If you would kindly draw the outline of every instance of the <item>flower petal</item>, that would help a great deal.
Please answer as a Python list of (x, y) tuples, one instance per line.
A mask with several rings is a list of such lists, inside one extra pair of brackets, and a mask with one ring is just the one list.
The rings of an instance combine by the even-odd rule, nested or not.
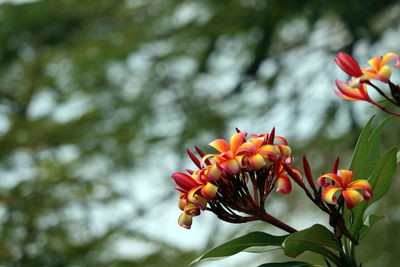
[(326, 203), (331, 204), (336, 204), (336, 199), (334, 195), (338, 190), (342, 190), (341, 187), (333, 185), (332, 185), (325, 188), (322, 194), (322, 198)]
[(400, 58), (397, 54), (390, 52), (386, 54), (382, 57), (381, 64), (381, 66), (386, 65), (388, 61), (390, 61), (392, 59), (396, 58), (397, 60), (395, 66), (395, 67), (399, 67), (400, 65)]
[(343, 188), (347, 188), (347, 186), (351, 183), (353, 175), (353, 172), (348, 170), (338, 170), (337, 174), (340, 178), (342, 182), (342, 184), (340, 184)]
[(337, 184), (341, 186), (342, 186), (342, 182), (341, 178), (337, 175), (332, 173), (327, 173), (329, 174), (325, 174), (318, 178), (317, 183), (319, 186), (323, 187), (327, 186), (326, 178), (327, 178), (334, 181)]
[(281, 154), (279, 148), (275, 145), (265, 145), (258, 149), (257, 153), (264, 155), (268, 155), (270, 160), (273, 161), (274, 161), (279, 158)]
[(291, 192), (292, 186), (290, 180), (287, 176), (283, 175), (279, 177), (277, 181), (277, 187), (276, 191), (283, 194), (289, 194)]
[(217, 186), (213, 184), (208, 182), (201, 190), (201, 194), (208, 200), (212, 200), (214, 199), (217, 192), (218, 188)]
[(221, 167), (227, 172), (232, 175), (239, 173), (240, 169), (239, 163), (234, 159), (233, 159), (226, 161), (220, 164)]
[(383, 66), (379, 71), (377, 74), (378, 75), (378, 79), (383, 82), (386, 83), (389, 81), (392, 73), (392, 68), (387, 66)]
[(342, 70), (351, 76), (358, 77), (362, 75), (361, 69), (360, 68), (356, 61), (350, 56), (345, 53), (341, 52), (340, 51), (336, 57), (335, 56), (335, 61)]
[(188, 229), (190, 229), (192, 224), (192, 216), (188, 214), (185, 212), (184, 212), (179, 216), (178, 220), (178, 224), (182, 227)]
[(248, 133), (242, 132), (235, 134), (230, 138), (230, 149), (235, 156), (236, 152), (243, 142), (243, 140), (247, 134)]
[(190, 190), (188, 194), (188, 201), (189, 201), (199, 207), (200, 209), (205, 210), (207, 205), (207, 199), (197, 193), (203, 186), (201, 185), (197, 187)]
[(378, 56), (374, 58), (373, 58), (368, 61), (368, 63), (371, 67), (377, 71), (379, 71), (381, 64), (382, 56)]
[(372, 197), (372, 190), (369, 183), (365, 180), (359, 179), (361, 180), (357, 180), (348, 185), (347, 189), (362, 189), (363, 191), (363, 195), (366, 200), (370, 200)]
[(260, 169), (266, 165), (266, 163), (263, 158), (260, 154), (256, 154), (254, 155), (249, 157), (249, 163), (252, 169), (255, 171)]
[(208, 144), (211, 146), (221, 153), (224, 153), (230, 150), (230, 146), (229, 145), (225, 140), (221, 139), (217, 139)]
[(196, 216), (200, 215), (200, 211), (199, 207), (198, 207), (195, 205), (191, 203), (184, 207), (184, 212), (194, 217), (195, 216)]
[(190, 176), (186, 174), (177, 172), (178, 173), (173, 173), (171, 177), (175, 180), (176, 184), (185, 190), (189, 191), (190, 190), (194, 187), (198, 186), (199, 184)]
[(247, 142), (241, 144), (239, 148), (237, 149), (236, 154), (238, 154), (242, 152), (244, 152), (255, 153), (256, 151), (256, 145), (252, 142), (247, 141)]
[(184, 210), (185, 206), (186, 206), (190, 203), (187, 198), (187, 194), (185, 193), (180, 193), (179, 198), (178, 207), (182, 210)]
[[(340, 80), (336, 79), (335, 82), (337, 87), (343, 96), (344, 95), (353, 100), (362, 100), (369, 101), (370, 99), (367, 92), (366, 85), (362, 83), (361, 82), (360, 87), (356, 88), (354, 88)], [(338, 95), (342, 97), (340, 94), (336, 93)]]
[(350, 189), (347, 189), (342, 192), (344, 198), (348, 209), (351, 209), (365, 199), (363, 197), (357, 190)]
[(209, 179), (213, 181), (217, 181), (221, 176), (222, 172), (221, 171), (216, 164), (212, 164), (214, 165), (210, 165), (210, 166), (207, 170), (205, 174)]

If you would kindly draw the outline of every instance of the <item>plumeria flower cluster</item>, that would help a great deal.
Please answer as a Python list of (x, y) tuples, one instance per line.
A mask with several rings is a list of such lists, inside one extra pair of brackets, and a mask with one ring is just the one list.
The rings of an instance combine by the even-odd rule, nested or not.
[[(192, 222), (192, 217), (197, 216), (204, 210), (209, 210), (215, 213), (220, 219), (234, 223), (238, 223), (259, 220), (267, 221), (290, 232), (294, 232), (294, 229), (284, 224), (266, 212), (264, 206), (265, 201), (270, 192), (276, 187), (276, 191), (283, 194), (291, 193), (292, 185), (286, 171), (289, 167), (291, 172), (296, 173), (296, 179), (301, 179), (302, 175), (300, 170), (290, 166), (293, 162), (292, 152), (285, 139), (279, 136), (275, 136), (275, 130), (259, 135), (251, 135), (238, 131), (231, 137), (229, 143), (222, 139), (217, 139), (208, 144), (219, 152), (218, 153), (206, 154), (196, 146), (196, 150), (200, 157), (196, 157), (191, 151), (187, 150), (189, 156), (198, 168), (197, 170), (187, 170), (187, 174), (178, 172), (171, 175), (179, 187), (175, 188), (180, 191), (179, 200), (179, 208), (183, 211), (178, 220), (179, 226), (190, 229)], [(249, 215), (247, 216), (237, 215), (237, 211)]]
[(274, 128), (271, 132), (258, 135), (251, 135), (239, 131), (231, 137), (229, 143), (222, 139), (217, 139), (208, 144), (218, 152), (216, 153), (206, 154), (196, 146), (198, 157), (188, 149), (187, 153), (198, 169), (194, 170), (186, 169), (187, 173), (176, 172), (171, 175), (179, 187), (175, 187), (179, 192), (179, 206), (182, 212), (178, 219), (179, 225), (187, 229), (191, 228), (193, 217), (200, 215), (201, 211), (209, 210), (214, 213), (222, 220), (233, 223), (242, 223), (257, 220), (265, 221), (290, 233), (297, 232), (295, 229), (279, 220), (268, 213), (265, 208), (265, 203), (268, 196), (273, 190), (283, 194), (289, 194), (292, 189), (292, 181), (299, 185), (310, 199), (323, 211), (329, 214), (334, 227), (338, 232), (338, 238), (343, 234), (354, 239), (347, 231), (340, 211), (344, 203), (351, 209), (365, 199), (368, 200), (372, 198), (372, 189), (366, 180), (353, 180), (353, 173), (348, 170), (338, 170), (339, 157), (335, 162), (332, 172), (323, 175), (314, 182), (307, 159), (303, 156), (303, 168), (308, 186), (304, 183), (302, 171), (292, 166), (294, 160), (291, 149), (283, 137), (275, 136)]
[[(390, 80), (393, 69), (387, 64), (394, 59), (396, 59), (395, 68), (400, 67), (400, 56), (391, 52), (384, 55), (375, 57), (369, 60), (367, 66), (361, 69), (356, 61), (350, 56), (345, 53), (341, 52), (336, 56), (335, 61), (344, 72), (351, 76), (347, 83), (336, 79), (335, 82), (339, 91), (334, 91), (337, 95), (346, 100), (351, 101), (366, 101), (394, 115), (400, 116), (400, 114), (392, 111), (388, 109), (381, 104), (371, 99), (368, 93), (367, 86), (374, 88), (380, 95), (393, 104), (400, 107), (400, 89), (398, 85), (393, 84)], [(389, 85), (392, 98), (388, 97), (380, 88), (375, 85), (372, 81), (378, 81)]]

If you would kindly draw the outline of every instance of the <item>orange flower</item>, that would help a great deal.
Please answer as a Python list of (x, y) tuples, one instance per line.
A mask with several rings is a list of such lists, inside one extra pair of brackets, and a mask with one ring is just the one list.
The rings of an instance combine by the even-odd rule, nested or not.
[[(341, 191), (341, 195), (342, 194), (348, 208), (350, 209), (354, 207), (358, 204), (365, 199), (368, 200), (372, 198), (372, 190), (369, 184), (366, 180), (356, 180), (352, 182), (353, 172), (348, 170), (338, 170), (337, 174), (330, 173), (322, 175), (323, 176), (319, 177), (317, 182), (320, 187), (326, 187), (323, 192), (322, 197), (325, 202), (329, 204), (336, 204), (336, 198), (334, 195), (337, 191)], [(326, 181), (326, 179), (330, 179), (338, 185), (330, 185)], [(362, 190), (364, 194), (362, 194), (356, 190)]]
[(382, 57), (383, 56), (378, 56), (374, 58), (369, 60), (368, 62), (372, 69), (365, 69), (362, 71), (364, 74), (366, 79), (371, 79), (378, 80), (385, 83), (388, 83), (392, 73), (392, 68), (386, 65), (390, 60), (395, 59), (396, 59), (396, 62), (395, 67), (399, 67), (400, 65), (400, 57), (396, 54), (391, 52), (386, 54)]
[(358, 88), (354, 88), (351, 84), (351, 81), (347, 84), (341, 81), (336, 79), (335, 81), (336, 85), (340, 92), (334, 90), (335, 94), (344, 99), (350, 101), (359, 101), (357, 100), (367, 101), (372, 103), (372, 101), (368, 94), (367, 88), (365, 83), (360, 83)]

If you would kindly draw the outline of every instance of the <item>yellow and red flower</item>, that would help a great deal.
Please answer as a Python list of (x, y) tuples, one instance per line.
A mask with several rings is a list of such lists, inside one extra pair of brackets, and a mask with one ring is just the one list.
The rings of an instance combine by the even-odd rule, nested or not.
[(353, 77), (348, 84), (350, 87), (358, 88), (360, 84), (370, 80), (377, 80), (385, 83), (389, 82), (392, 72), (392, 68), (386, 64), (393, 59), (397, 59), (394, 67), (400, 67), (400, 56), (394, 53), (390, 52), (382, 56), (378, 56), (371, 59), (368, 62), (371, 68), (365, 68), (361, 69), (355, 60), (350, 56), (340, 51), (334, 60), (342, 70), (348, 74)]
[[(352, 182), (353, 172), (348, 170), (338, 170), (336, 174), (332, 173), (325, 174), (319, 177), (317, 181), (318, 185), (325, 188), (322, 194), (322, 198), (326, 203), (331, 204), (336, 204), (336, 197), (334, 196), (336, 192), (340, 191), (345, 201), (348, 208), (350, 209), (354, 207), (358, 204), (365, 199), (369, 201), (372, 197), (372, 190), (369, 184), (366, 180), (356, 180)], [(338, 185), (331, 185), (327, 182), (327, 178), (332, 181)], [(362, 194), (357, 190), (362, 190)]]
[[(291, 192), (292, 188), (291, 182), (287, 174), (288, 174), (286, 170), (284, 169), (283, 164), (280, 162), (275, 165), (275, 168), (274, 173), (277, 186), (277, 187), (276, 191), (283, 194), (288, 194)], [(289, 167), (292, 172), (294, 172), (301, 180), (303, 177), (302, 172), (298, 169), (293, 167)]]
[(354, 88), (351, 84), (351, 81), (347, 82), (349, 83), (347, 84), (337, 79), (335, 81), (336, 85), (339, 90), (339, 92), (335, 90), (334, 89), (335, 94), (344, 99), (350, 101), (356, 101), (360, 100), (365, 101), (372, 102), (372, 99), (369, 97), (366, 85), (365, 83), (359, 83), (358, 88)]
[(388, 53), (383, 56), (378, 56), (369, 60), (368, 62), (372, 69), (365, 69), (362, 71), (364, 74), (366, 79), (369, 79), (378, 80), (385, 83), (388, 83), (390, 79), (392, 72), (392, 68), (386, 65), (390, 60), (395, 59), (396, 59), (396, 62), (395, 67), (399, 67), (400, 65), (400, 57), (396, 54), (392, 52)]

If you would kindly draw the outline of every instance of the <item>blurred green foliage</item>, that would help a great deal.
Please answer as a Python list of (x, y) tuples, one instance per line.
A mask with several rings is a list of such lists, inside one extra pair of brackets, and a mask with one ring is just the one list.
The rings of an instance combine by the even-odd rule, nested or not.
[[(173, 153), (183, 153), (185, 146), (196, 144), (205, 137), (223, 137), (228, 126), (236, 120), (254, 114), (267, 120), (273, 108), (292, 107), (295, 112), (287, 120), (294, 123), (301, 115), (296, 109), (304, 99), (302, 91), (293, 90), (287, 103), (281, 100), (277, 88), (282, 79), (290, 80), (283, 59), (309, 46), (311, 34), (320, 28), (321, 20), (336, 26), (345, 40), (334, 47), (321, 47), (330, 58), (339, 50), (351, 53), (358, 41), (378, 42), (385, 30), (398, 26), (398, 2), (393, 0), (343, 1), (292, 0), (270, 1), (235, 1), (89, 0), (46, 0), (16, 5), (7, 2), (0, 6), (0, 177), (0, 263), (6, 266), (180, 266), (191, 261), (200, 252), (184, 250), (136, 231), (129, 223), (141, 217), (153, 205), (172, 196), (170, 191), (147, 207), (132, 206), (132, 211), (95, 232), (92, 226), (100, 220), (92, 214), (97, 209), (114, 207), (122, 199), (138, 199), (117, 188), (115, 174), (122, 174), (123, 179), (140, 179), (144, 177), (124, 178), (123, 174), (151, 161), (151, 155), (158, 147)], [(307, 140), (291, 141), (299, 154), (313, 154), (319, 168), (330, 164), (339, 152), (349, 159), (361, 125), (350, 104), (326, 100), (321, 113), (321, 119)], [(120, 239), (130, 239), (153, 244), (158, 248), (145, 256), (129, 259), (117, 256), (115, 244)], [(398, 217), (387, 220), (385, 229), (390, 229), (391, 244), (381, 247), (387, 266), (394, 266), (399, 260), (396, 250), (400, 245), (393, 237), (399, 236), (400, 222)], [(340, 111), (346, 113), (350, 124), (339, 134), (327, 135)], [(261, 104), (255, 105), (248, 102), (248, 94), (254, 84), (262, 89)], [(393, 121), (392, 130), (385, 138), (388, 144), (399, 144), (398, 123)], [(276, 70), (264, 78), (259, 72), (265, 62), (272, 62)], [(383, 207), (389, 211), (400, 204), (397, 194), (393, 194), (390, 203)], [(366, 261), (380, 254), (373, 251), (373, 244), (364, 248)], [(284, 85), (288, 91), (304, 84)], [(316, 88), (328, 94), (330, 88)], [(171, 185), (165, 173), (165, 185)], [(302, 77), (305, 82), (316, 77)]]

